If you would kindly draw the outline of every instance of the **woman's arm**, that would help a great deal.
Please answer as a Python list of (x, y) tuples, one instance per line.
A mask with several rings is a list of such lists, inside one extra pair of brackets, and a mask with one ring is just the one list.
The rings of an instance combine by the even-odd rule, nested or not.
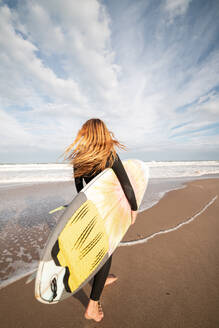
[(137, 215), (137, 211), (131, 211), (131, 224), (134, 224), (136, 220)]
[[(134, 191), (127, 174), (123, 165), (118, 155), (114, 162), (112, 168), (116, 175), (128, 200), (132, 211), (137, 211), (138, 208)], [(132, 214), (132, 217), (135, 222), (134, 214)]]

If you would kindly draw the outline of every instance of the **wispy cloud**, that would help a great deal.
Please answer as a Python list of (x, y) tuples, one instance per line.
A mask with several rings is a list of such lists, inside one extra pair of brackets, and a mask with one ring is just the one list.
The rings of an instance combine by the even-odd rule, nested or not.
[(168, 12), (169, 16), (168, 18), (172, 23), (175, 17), (176, 18), (178, 16), (184, 15), (188, 9), (189, 5), (192, 0), (166, 0), (164, 8)]

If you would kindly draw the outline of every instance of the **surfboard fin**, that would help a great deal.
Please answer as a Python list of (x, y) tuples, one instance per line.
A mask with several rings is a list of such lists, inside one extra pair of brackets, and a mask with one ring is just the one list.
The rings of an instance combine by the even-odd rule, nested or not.
[(64, 209), (68, 207), (68, 205), (63, 205), (61, 206), (60, 206), (50, 211), (49, 214), (53, 214), (53, 213)]

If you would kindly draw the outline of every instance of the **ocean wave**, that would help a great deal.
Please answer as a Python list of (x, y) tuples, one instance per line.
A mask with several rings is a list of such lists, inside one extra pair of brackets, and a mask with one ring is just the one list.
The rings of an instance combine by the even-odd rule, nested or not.
[[(0, 184), (21, 183), (55, 182), (68, 181), (72, 181), (73, 175), (72, 166), (68, 164), (4, 164), (0, 165)], [(157, 162), (153, 161), (151, 162), (144, 162), (149, 166), (150, 170), (150, 178), (170, 178), (193, 177), (197, 177), (207, 175), (219, 175), (219, 161), (200, 161), (162, 162)]]

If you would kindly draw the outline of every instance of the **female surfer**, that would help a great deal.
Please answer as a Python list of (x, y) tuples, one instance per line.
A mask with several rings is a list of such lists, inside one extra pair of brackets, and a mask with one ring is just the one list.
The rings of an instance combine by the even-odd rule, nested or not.
[[(87, 184), (97, 175), (106, 168), (111, 167), (115, 173), (130, 204), (132, 217), (132, 225), (135, 222), (137, 213), (137, 205), (134, 192), (124, 167), (115, 149), (115, 147), (122, 149), (126, 148), (115, 139), (113, 133), (110, 132), (103, 121), (99, 119), (91, 119), (84, 123), (82, 127), (79, 131), (73, 143), (65, 150), (65, 158), (74, 166), (74, 175), (77, 192), (80, 192), (83, 187), (83, 179)], [(108, 275), (111, 266), (112, 256), (110, 257), (100, 270), (94, 276), (92, 288), (88, 305), (85, 312), (85, 318), (97, 321), (101, 321), (104, 315), (99, 300), (104, 286), (112, 283), (118, 278), (112, 275)]]

